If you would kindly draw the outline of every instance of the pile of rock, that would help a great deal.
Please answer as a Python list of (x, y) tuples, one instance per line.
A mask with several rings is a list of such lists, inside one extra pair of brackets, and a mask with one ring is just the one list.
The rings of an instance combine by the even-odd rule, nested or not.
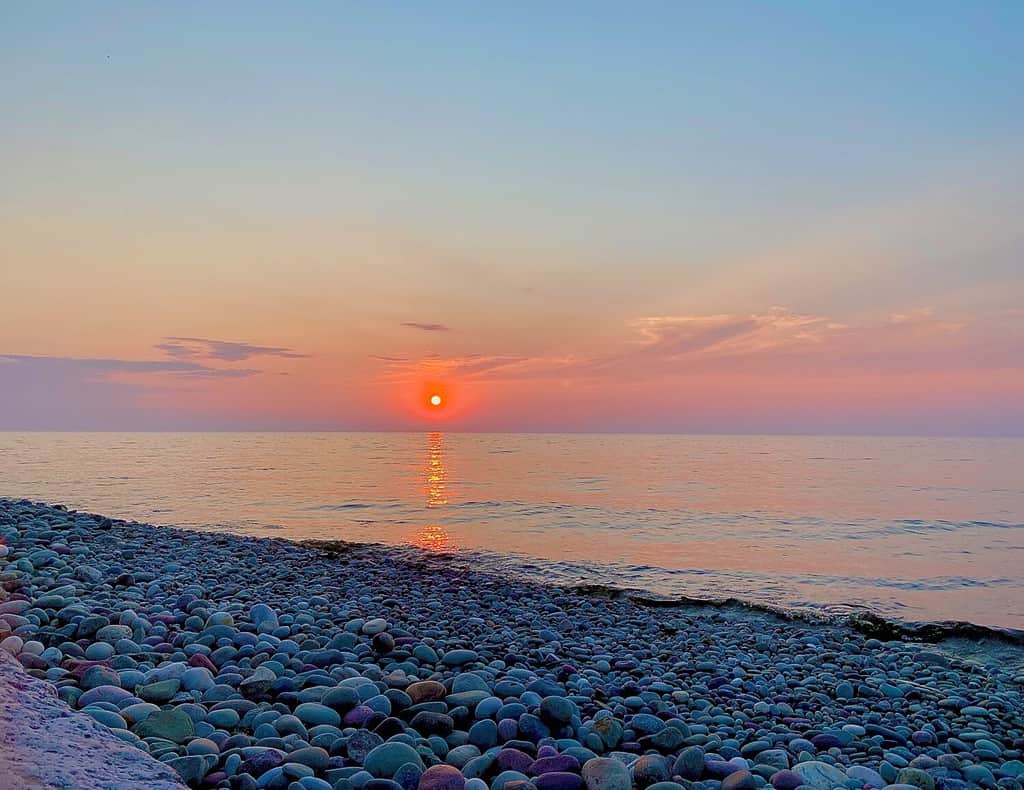
[(1024, 773), (1024, 677), (956, 660), (916, 645), (867, 639), (841, 626), (812, 625), (746, 612), (661, 610), (473, 573), (400, 548), (352, 547), (339, 556), (281, 541), (185, 531), (117, 521), (26, 502), (0, 500), (0, 647), (16, 656), (30, 673), (55, 685), (59, 696), (124, 740), (164, 762), (193, 787), (371, 790), (681, 790), (775, 790), (1020, 788)]

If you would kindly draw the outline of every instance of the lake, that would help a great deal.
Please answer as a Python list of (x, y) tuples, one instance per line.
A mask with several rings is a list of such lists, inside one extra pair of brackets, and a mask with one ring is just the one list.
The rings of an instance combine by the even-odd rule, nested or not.
[(756, 603), (837, 614), (861, 607), (904, 621), (958, 620), (1024, 629), (1024, 439), (393, 433), (0, 433), (0, 495), (40, 500), (136, 521), (295, 539), (314, 538), (415, 545), (432, 552), (455, 552), (481, 568), (560, 583), (587, 583), (645, 590), (660, 597), (736, 597)]

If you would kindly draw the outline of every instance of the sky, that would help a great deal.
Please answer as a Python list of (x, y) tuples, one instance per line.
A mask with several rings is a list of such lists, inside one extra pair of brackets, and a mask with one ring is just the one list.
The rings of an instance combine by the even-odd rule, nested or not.
[(1024, 4), (1017, 2), (823, 2), (461, 3), (5, 3), (0, 13), (0, 430), (415, 430), (1024, 435)]

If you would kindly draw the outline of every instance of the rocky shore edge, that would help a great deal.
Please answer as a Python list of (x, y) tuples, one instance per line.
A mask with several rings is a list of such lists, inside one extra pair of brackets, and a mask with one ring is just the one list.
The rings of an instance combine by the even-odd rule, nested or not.
[[(557, 585), (583, 595), (627, 600), (640, 606), (655, 608), (694, 608), (707, 607), (745, 610), (813, 624), (843, 623), (868, 636), (884, 640), (903, 640), (927, 643), (935, 643), (959, 639), (992, 641), (1024, 649), (1024, 630), (955, 620), (933, 621), (898, 620), (861, 607), (851, 606), (842, 614), (805, 607), (795, 608), (734, 597), (720, 598), (682, 596), (660, 597), (640, 588), (627, 588), (599, 583)], [(406, 546), (391, 546), (380, 543), (337, 540), (310, 539), (297, 542), (303, 545), (332, 554), (360, 551), (379, 551), (401, 556), (417, 553), (422, 562), (423, 550)], [(472, 567), (478, 552), (466, 551), (455, 554), (448, 552), (428, 552), (429, 556), (440, 562), (456, 563), (464, 568)], [(494, 554), (487, 553), (488, 567), (493, 563)], [(1024, 650), (1019, 657), (1024, 666)]]
[(177, 773), (142, 750), (129, 745), (86, 713), (73, 711), (59, 698), (53, 685), (28, 675), (19, 662), (6, 651), (0, 650), (0, 787), (9, 790), (47, 790), (57, 788), (110, 789), (117, 784), (157, 790), (184, 790)]
[(111, 735), (163, 762), (191, 787), (305, 790), (705, 790), (868, 790), (959, 790), (970, 787), (1021, 789), (1024, 781), (1024, 674), (965, 661), (940, 649), (891, 638), (879, 639), (838, 623), (814, 623), (716, 607), (651, 607), (641, 602), (496, 577), (408, 551), (344, 544), (332, 548), (126, 522), (21, 500), (0, 500), (0, 649), (16, 657), (30, 676), (53, 685), (60, 699), (109, 730)]

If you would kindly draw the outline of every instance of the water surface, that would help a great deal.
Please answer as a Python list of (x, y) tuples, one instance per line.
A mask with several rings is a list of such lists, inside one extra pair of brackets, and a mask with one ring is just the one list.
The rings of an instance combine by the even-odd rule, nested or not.
[(906, 621), (957, 620), (1024, 629), (1024, 440), (814, 437), (342, 433), (0, 433), (0, 495), (42, 500), (122, 518), (255, 535), (415, 544), (428, 550), (461, 552), (483, 567), (563, 583), (582, 582), (643, 589), (660, 596), (737, 597), (759, 603), (837, 613), (861, 606)]

